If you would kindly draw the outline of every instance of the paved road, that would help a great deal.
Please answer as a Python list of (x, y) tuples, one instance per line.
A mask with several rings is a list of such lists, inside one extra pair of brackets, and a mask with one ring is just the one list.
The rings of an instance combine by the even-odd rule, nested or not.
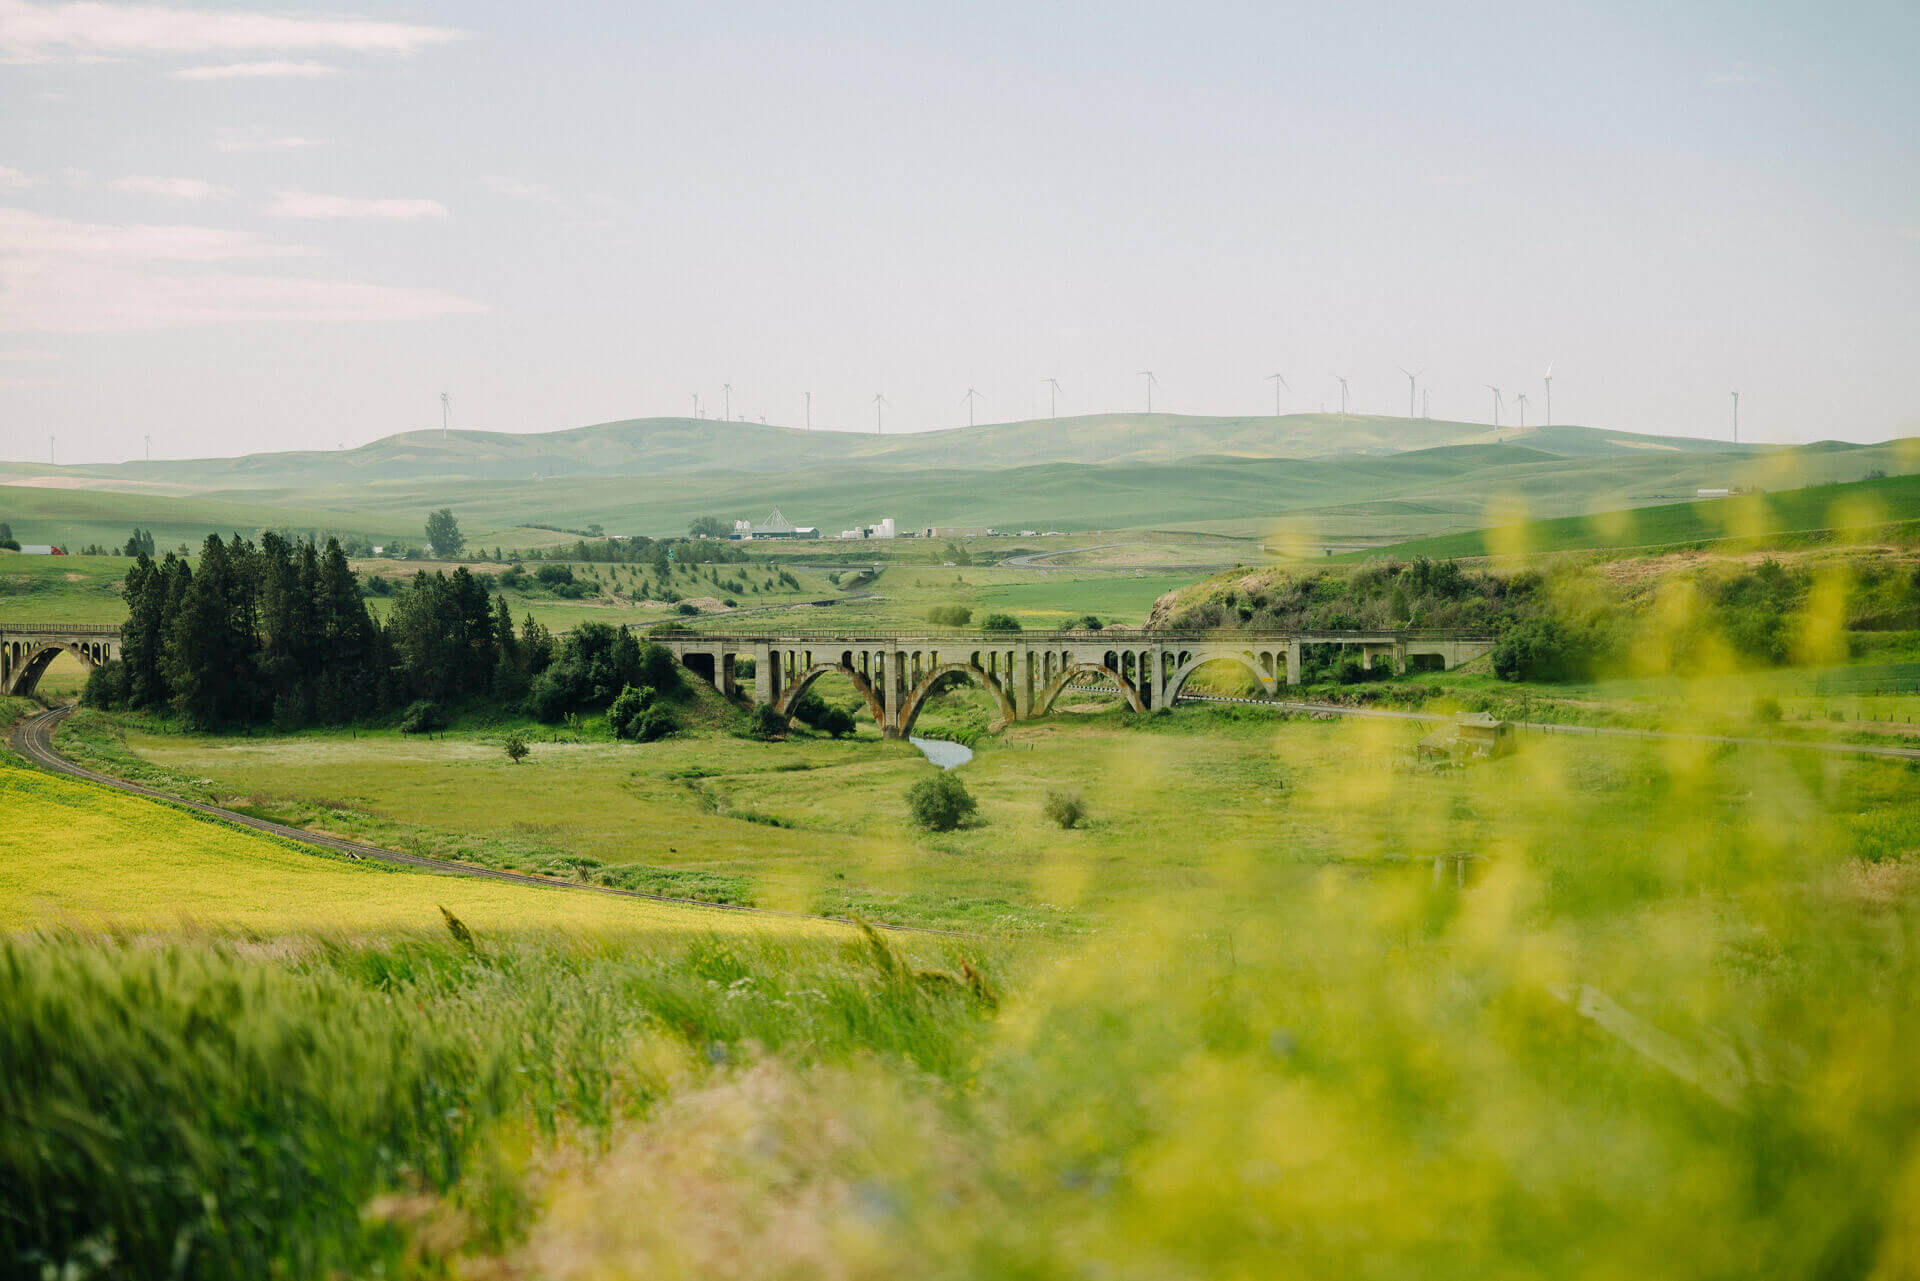
[[(1578, 736), (1679, 741), (1813, 751), (1841, 755), (1920, 760), (1920, 748), (1660, 731), (1649, 731), (1625, 728), (1526, 722), (1522, 727), (1525, 732)], [(1183, 694), (1176, 700), (1258, 706), (1278, 710), (1356, 717), (1437, 723), (1454, 719), (1451, 715), (1263, 699)]]
[[(850, 924), (845, 919), (655, 894), (482, 867), (397, 851), (281, 824), (223, 808), (193, 801), (86, 768), (60, 755), (52, 745), (53, 731), (74, 708), (61, 706), (39, 714), (18, 725), (11, 735), (12, 748), (37, 767), (256, 830), (279, 838), (340, 853), (352, 859), (395, 864), (419, 871), (509, 882), (548, 889), (593, 893), (662, 903), (793, 920), (811, 920)], [(975, 938), (986, 936), (920, 927), (880, 925), (891, 932)]]

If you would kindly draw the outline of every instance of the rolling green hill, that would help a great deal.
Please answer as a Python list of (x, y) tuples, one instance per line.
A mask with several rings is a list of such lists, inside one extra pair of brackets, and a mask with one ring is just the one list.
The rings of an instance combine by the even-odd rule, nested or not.
[(1381, 549), (1384, 554), (1400, 557), (1458, 558), (1517, 552), (1536, 553), (1682, 546), (1732, 538), (1759, 542), (1853, 537), (1898, 531), (1898, 525), (1920, 521), (1920, 475), (1905, 475), (1755, 494), (1515, 523), (1472, 532), (1414, 540)]
[(237, 458), (142, 462), (62, 468), (35, 464), (6, 464), (0, 478), (48, 475), (83, 476), (122, 487), (132, 484), (187, 490), (273, 489), (453, 477), (500, 481), (571, 476), (670, 476), (725, 471), (779, 474), (828, 467), (988, 470), (1052, 463), (1087, 465), (1168, 461), (1206, 456), (1242, 458), (1305, 458), (1390, 453), (1505, 440), (1565, 457), (1731, 451), (1717, 442), (1563, 427), (1497, 436), (1482, 424), (1356, 415), (1301, 414), (1278, 417), (1215, 418), (1162, 414), (1115, 414), (1017, 422), (887, 436), (679, 418), (627, 420), (553, 432), (518, 434), (471, 431), (403, 433), (351, 450), (258, 454)]

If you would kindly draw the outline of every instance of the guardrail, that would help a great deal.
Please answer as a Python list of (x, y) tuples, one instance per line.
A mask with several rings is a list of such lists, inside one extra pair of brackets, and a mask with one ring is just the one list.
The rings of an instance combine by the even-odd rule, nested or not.
[(121, 627), (96, 625), (66, 626), (35, 624), (11, 624), (0, 619), (0, 635), (11, 636), (73, 636), (118, 637), (121, 633)]
[(842, 640), (856, 642), (893, 639), (927, 639), (994, 642), (1048, 642), (1085, 643), (1107, 639), (1132, 643), (1203, 642), (1319, 642), (1472, 641), (1493, 642), (1493, 635), (1457, 629), (1326, 629), (1287, 631), (1260, 631), (1225, 629), (1209, 631), (1152, 631), (1116, 627), (1093, 631), (1008, 631), (944, 630), (934, 625), (916, 629), (886, 628), (786, 628), (764, 631), (706, 631), (687, 625), (684, 630), (659, 631), (657, 625), (647, 632), (657, 639), (696, 640), (736, 644), (794, 640)]

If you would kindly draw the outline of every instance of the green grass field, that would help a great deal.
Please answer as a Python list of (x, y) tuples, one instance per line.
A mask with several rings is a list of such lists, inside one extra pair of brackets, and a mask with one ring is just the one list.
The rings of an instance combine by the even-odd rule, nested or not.
[(1403, 557), (1424, 555), (1432, 558), (1693, 546), (1728, 540), (1751, 546), (1799, 546), (1888, 537), (1911, 542), (1920, 518), (1920, 476), (1906, 475), (1795, 489), (1503, 525), (1484, 530), (1407, 542), (1382, 549), (1381, 554)]
[[(931, 941), (914, 960), (883, 944), (675, 929), (648, 909), (634, 938), (597, 916), (545, 934), (557, 891), (455, 903), (462, 882), (345, 867), (12, 769), (0, 776), (7, 813), (32, 812), (0, 838), (12, 925), (116, 918), (140, 933), (15, 936), (0, 967), (8, 1023), (5, 1188), (41, 1190), (0, 1229), (74, 1259), (107, 1227), (128, 1262), (185, 1250), (196, 1276), (502, 1270), (528, 1275), (1083, 1275), (1322, 1275), (1809, 1274), (1841, 1258), (1857, 1274), (1904, 1259), (1905, 1187), (1920, 1105), (1904, 1065), (1920, 1050), (1920, 798), (1907, 767), (1678, 744), (1527, 739), (1518, 755), (1460, 771), (1420, 766), (1403, 727), (1185, 709), (1161, 717), (1063, 716), (1008, 733), (959, 772), (982, 802), (980, 825), (936, 838), (905, 830), (900, 792), (928, 768), (898, 744), (692, 739), (638, 747), (543, 743), (517, 768), (473, 733), (426, 741), (326, 735), (222, 740), (129, 733), (128, 749), (252, 807), (307, 809), (364, 831), (439, 831), (547, 851), (580, 842), (751, 879), (755, 892), (821, 894), (907, 912), (995, 892), (1016, 935), (1042, 907), (1088, 937), (1001, 951)], [(1070, 833), (1039, 821), (1047, 788), (1081, 792), (1091, 821)], [(418, 932), (441, 902), (477, 931), (472, 946)], [(108, 1200), (72, 1196), (130, 1168), (167, 1170)], [(308, 1160), (343, 1133), (372, 1137), (333, 1161)]]

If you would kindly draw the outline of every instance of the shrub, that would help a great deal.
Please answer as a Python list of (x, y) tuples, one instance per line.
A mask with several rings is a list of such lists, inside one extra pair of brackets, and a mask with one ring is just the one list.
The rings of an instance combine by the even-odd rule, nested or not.
[(1754, 700), (1752, 711), (1752, 719), (1763, 724), (1777, 724), (1782, 720), (1783, 712), (1780, 704), (1776, 697), (1762, 695)]
[(853, 735), (856, 728), (854, 716), (845, 709), (837, 707), (829, 707), (818, 721), (814, 722), (814, 727), (836, 739), (844, 738)]
[(678, 728), (677, 722), (667, 707), (656, 703), (642, 712), (632, 726), (632, 740), (638, 742), (652, 742), (667, 736)]
[(444, 711), (437, 703), (427, 699), (419, 699), (410, 704), (403, 714), (399, 727), (402, 733), (413, 734), (428, 733), (444, 728), (446, 723)]
[(698, 607), (689, 602), (683, 601), (676, 606), (676, 612), (682, 616), (692, 616), (696, 615), (700, 612)]
[(986, 616), (981, 622), (980, 626), (981, 630), (991, 632), (1019, 632), (1023, 630), (1021, 624), (1011, 616), (1003, 613), (994, 613)]
[(569, 699), (566, 687), (554, 671), (550, 670), (540, 674), (532, 681), (525, 700), (525, 710), (543, 723), (551, 724), (559, 722), (568, 710)]
[(927, 610), (925, 616), (928, 622), (940, 625), (963, 627), (968, 625), (972, 618), (972, 610), (968, 606), (953, 604), (934, 606)]
[(977, 813), (977, 803), (960, 779), (950, 771), (942, 771), (912, 785), (907, 794), (909, 811), (914, 824), (928, 831), (944, 832), (956, 829)]
[(83, 706), (102, 709), (110, 709), (121, 705), (126, 701), (128, 676), (126, 666), (119, 660), (110, 660), (95, 668), (89, 675), (79, 700)]
[(752, 715), (753, 720), (752, 729), (753, 736), (763, 740), (771, 740), (782, 736), (788, 731), (788, 723), (785, 717), (769, 704), (762, 703), (756, 706)]
[(615, 738), (629, 740), (637, 739), (641, 717), (654, 706), (655, 695), (652, 689), (627, 685), (612, 702), (607, 713), (607, 722), (610, 731)]
[(789, 713), (790, 719), (799, 721), (818, 730), (822, 718), (829, 712), (828, 705), (810, 688), (793, 705)]
[(524, 736), (516, 730), (508, 734), (503, 743), (503, 750), (512, 763), (518, 764), (529, 754), (530, 748)]
[(1069, 624), (1068, 630), (1099, 631), (1103, 629), (1103, 623), (1096, 615), (1088, 614), (1080, 617)]
[(1078, 794), (1069, 792), (1049, 791), (1043, 802), (1042, 813), (1044, 818), (1064, 830), (1072, 830), (1086, 819), (1086, 806)]

